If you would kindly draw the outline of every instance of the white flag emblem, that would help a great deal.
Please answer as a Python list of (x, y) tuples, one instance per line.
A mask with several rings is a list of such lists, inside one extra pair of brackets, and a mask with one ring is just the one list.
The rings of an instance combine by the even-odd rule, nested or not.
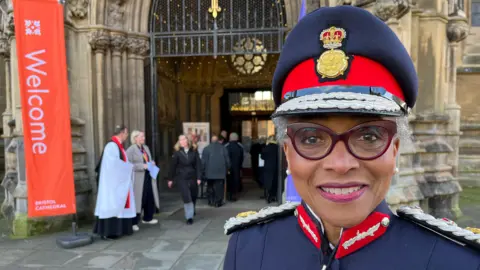
[(25, 20), (25, 25), (26, 29), (25, 30), (27, 35), (31, 36), (32, 35), (41, 36), (41, 28), (40, 21), (38, 20)]

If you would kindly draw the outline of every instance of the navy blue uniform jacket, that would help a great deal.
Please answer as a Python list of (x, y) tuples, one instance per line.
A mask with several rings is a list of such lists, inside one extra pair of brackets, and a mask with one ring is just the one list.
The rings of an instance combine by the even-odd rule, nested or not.
[[(356, 243), (350, 245), (350, 253), (338, 258), (333, 258), (328, 270), (480, 270), (480, 252), (472, 248), (463, 246), (414, 223), (394, 215), (384, 201), (375, 211), (389, 215), (389, 222), (384, 232), (377, 238), (368, 243), (364, 243), (371, 236), (366, 236), (363, 243), (356, 241), (359, 245), (355, 251), (351, 252)], [(279, 218), (264, 224), (251, 226), (234, 232), (230, 239), (223, 270), (321, 270), (325, 262), (329, 260), (331, 249), (324, 245), (318, 248), (312, 238), (313, 231), (304, 230), (308, 225), (304, 223), (303, 230), (299, 219), (297, 214)], [(356, 228), (352, 235), (358, 235), (362, 231)], [(321, 234), (316, 234), (320, 236), (319, 242), (326, 237)], [(322, 252), (326, 247), (330, 251)], [(342, 237), (342, 241), (349, 240)], [(336, 253), (341, 253), (340, 248)]]

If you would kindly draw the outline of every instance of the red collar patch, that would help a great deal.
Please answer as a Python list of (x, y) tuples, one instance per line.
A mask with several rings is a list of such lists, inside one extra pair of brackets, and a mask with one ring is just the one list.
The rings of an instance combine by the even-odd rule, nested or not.
[[(385, 233), (390, 222), (390, 215), (380, 212), (373, 212), (361, 223), (351, 228), (344, 230), (334, 258), (339, 259), (356, 251), (367, 245), (381, 236)], [(319, 250), (321, 246), (321, 239), (319, 230), (308, 214), (304, 206), (300, 204), (295, 211), (298, 223), (305, 235)]]
[(316, 226), (314, 222), (313, 222), (303, 206), (304, 205), (299, 205), (296, 210), (296, 214), (299, 225), (305, 234), (315, 246), (319, 249), (321, 245), (321, 240), (320, 235)]
[(373, 241), (377, 239), (385, 233), (390, 222), (390, 215), (379, 212), (375, 212), (370, 215), (361, 223), (351, 228), (344, 230), (341, 239), (335, 258), (339, 259), (349, 254), (350, 254), (367, 245)]

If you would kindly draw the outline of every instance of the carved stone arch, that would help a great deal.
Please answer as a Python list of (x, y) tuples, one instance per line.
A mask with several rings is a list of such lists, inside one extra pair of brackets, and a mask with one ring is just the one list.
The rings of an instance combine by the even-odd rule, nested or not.
[(89, 22), (93, 25), (106, 25), (106, 12), (107, 2), (110, 0), (98, 0), (90, 3), (90, 18), (91, 22)]

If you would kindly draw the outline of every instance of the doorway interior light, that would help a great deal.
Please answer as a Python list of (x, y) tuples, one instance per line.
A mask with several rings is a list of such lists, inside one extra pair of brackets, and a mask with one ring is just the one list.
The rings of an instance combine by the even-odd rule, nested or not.
[(257, 91), (256, 90), (254, 99), (258, 101), (263, 100), (273, 100), (272, 92), (270, 91)]

